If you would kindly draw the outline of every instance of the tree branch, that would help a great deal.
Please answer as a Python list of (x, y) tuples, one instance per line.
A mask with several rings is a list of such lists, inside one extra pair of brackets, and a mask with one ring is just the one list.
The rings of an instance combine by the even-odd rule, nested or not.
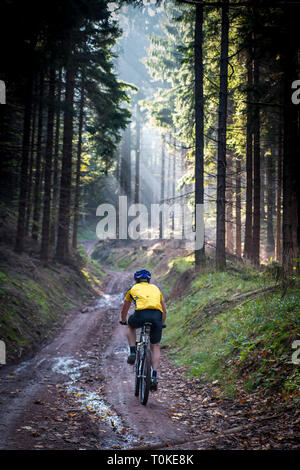
[[(207, 7), (218, 8), (224, 6), (224, 2), (207, 2), (199, 0), (200, 1), (194, 0), (176, 0), (180, 3), (184, 3), (192, 5), (200, 4), (202, 6)], [(229, 3), (229, 7), (249, 6), (250, 3), (248, 2), (239, 2), (237, 3)]]
[[(216, 8), (222, 7), (226, 4), (222, 1), (218, 1), (214, 2), (210, 1), (194, 0), (176, 0), (180, 3), (183, 3), (191, 5), (201, 4), (203, 7), (207, 7)], [(270, 1), (265, 1), (264, 5), (256, 6), (256, 8), (264, 8), (274, 6), (272, 7), (280, 6), (284, 6), (298, 4), (300, 3), (296, 0), (292, 1), (286, 0), (288, 1), (281, 0), (275, 1), (277, 0), (268, 0)], [(253, 6), (253, 2), (252, 1), (248, 1), (246, 2), (226, 3), (230, 8), (232, 7), (236, 7)]]

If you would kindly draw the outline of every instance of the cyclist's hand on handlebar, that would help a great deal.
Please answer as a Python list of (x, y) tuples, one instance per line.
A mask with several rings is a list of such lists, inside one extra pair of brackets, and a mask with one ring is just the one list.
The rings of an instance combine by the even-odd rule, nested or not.
[(124, 323), (121, 319), (119, 322), (121, 325), (127, 325), (128, 324), (126, 320)]

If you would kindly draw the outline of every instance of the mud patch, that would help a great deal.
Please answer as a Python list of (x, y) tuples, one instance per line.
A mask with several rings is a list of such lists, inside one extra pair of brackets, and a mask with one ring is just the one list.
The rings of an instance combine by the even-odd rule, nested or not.
[(63, 384), (67, 393), (72, 396), (82, 409), (86, 409), (91, 412), (95, 413), (102, 419), (106, 420), (116, 430), (121, 431), (123, 428), (121, 419), (118, 416), (105, 402), (96, 391), (86, 390), (78, 384), (78, 381), (82, 375), (82, 371), (89, 368), (89, 364), (70, 357), (60, 357), (54, 359), (55, 363), (52, 368), (52, 372), (66, 375), (70, 380)]
[(96, 310), (98, 308), (109, 308), (107, 307), (114, 308), (118, 308), (120, 305), (124, 297), (122, 293), (117, 293), (119, 294), (103, 294), (98, 300), (95, 306)]

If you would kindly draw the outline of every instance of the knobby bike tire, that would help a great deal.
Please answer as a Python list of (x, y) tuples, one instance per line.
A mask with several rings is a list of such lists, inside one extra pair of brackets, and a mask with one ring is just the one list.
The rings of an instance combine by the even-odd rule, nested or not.
[(139, 396), (140, 384), (140, 355), (138, 352), (137, 355), (135, 366), (135, 396), (137, 397)]
[(143, 356), (142, 361), (140, 385), (140, 400), (141, 404), (146, 405), (147, 403), (149, 394), (151, 377), (151, 354), (149, 346), (148, 346)]

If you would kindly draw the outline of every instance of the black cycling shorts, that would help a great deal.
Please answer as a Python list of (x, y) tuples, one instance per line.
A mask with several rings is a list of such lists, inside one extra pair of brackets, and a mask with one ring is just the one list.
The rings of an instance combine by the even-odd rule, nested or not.
[(151, 322), (150, 342), (153, 344), (157, 344), (161, 341), (162, 331), (162, 313), (160, 310), (148, 309), (144, 309), (142, 310), (136, 310), (135, 313), (128, 318), (128, 324), (133, 328), (141, 328), (145, 322)]

